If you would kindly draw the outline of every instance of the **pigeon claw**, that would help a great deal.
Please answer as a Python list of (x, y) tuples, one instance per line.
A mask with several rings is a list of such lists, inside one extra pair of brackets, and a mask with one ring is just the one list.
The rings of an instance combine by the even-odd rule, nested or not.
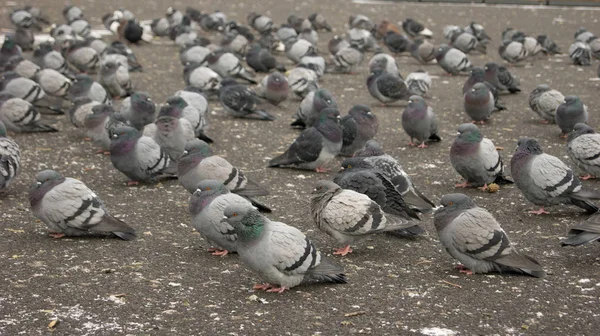
[(469, 184), (466, 180), (464, 183), (460, 184), (456, 184), (455, 187), (458, 188), (465, 188), (470, 187), (470, 182)]
[(50, 233), (49, 236), (55, 239), (59, 239), (64, 237), (66, 235), (63, 233)]
[(213, 256), (225, 256), (229, 253), (228, 250), (224, 249), (226, 250), (215, 249), (212, 253)]
[(256, 284), (251, 288), (254, 290), (267, 290), (273, 288), (273, 285), (272, 285), (268, 283), (263, 283), (265, 284)]
[(425, 149), (423, 148), (428, 148), (428, 146), (424, 143), (426, 142), (422, 142), (421, 144), (416, 147), (421, 148)]
[(318, 167), (314, 170), (318, 173), (325, 173), (330, 171), (331, 170), (326, 168), (320, 167)]
[(335, 248), (333, 254), (335, 255), (339, 255), (344, 256), (348, 254), (349, 253), (353, 252), (353, 251), (350, 246), (351, 245), (346, 245), (345, 247), (341, 248)]
[(549, 214), (549, 212), (545, 211), (544, 207), (542, 207), (538, 210), (535, 210), (529, 211), (529, 213), (537, 215), (545, 214)]
[(488, 190), (488, 186), (487, 184), (483, 184), (485, 185), (481, 187), (478, 187), (478, 189), (484, 191)]
[(128, 181), (127, 184), (127, 186), (134, 186), (139, 185), (139, 181)]
[(271, 287), (271, 288), (266, 290), (266, 292), (278, 293), (282, 293), (289, 288), (285, 286), (281, 286), (279, 287)]
[(465, 266), (461, 264), (458, 264), (454, 267), (459, 270), (459, 273), (461, 273), (469, 275), (473, 275), (473, 272)]
[(584, 176), (579, 177), (581, 178), (579, 179), (584, 180), (594, 179), (597, 177), (589, 174), (588, 174)]

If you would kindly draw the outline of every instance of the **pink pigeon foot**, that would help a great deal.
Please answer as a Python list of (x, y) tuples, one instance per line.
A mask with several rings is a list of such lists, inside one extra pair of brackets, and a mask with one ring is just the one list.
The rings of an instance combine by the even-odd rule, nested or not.
[(228, 250), (221, 250), (217, 249), (211, 254), (214, 256), (225, 256), (229, 253)]
[(283, 286), (279, 286), (281, 287), (273, 287), (269, 289), (266, 290), (266, 292), (281, 293), (290, 288)]
[(584, 180), (595, 179), (596, 177), (592, 175), (588, 174), (584, 176), (579, 177), (581, 178), (580, 179)]
[(314, 170), (318, 173), (325, 173), (330, 171), (331, 170), (326, 168), (320, 167), (318, 167)]
[(265, 284), (256, 284), (251, 288), (254, 290), (267, 290), (274, 287), (272, 285), (268, 283), (263, 283)]
[(92, 139), (88, 137), (84, 137), (83, 140), (86, 141), (91, 141)]
[(458, 188), (465, 188), (470, 187), (470, 182), (469, 184), (466, 180), (464, 183), (460, 184), (456, 184), (455, 187)]
[(424, 143), (426, 142), (422, 142), (421, 144), (416, 147), (421, 148), (425, 149), (423, 148), (428, 148), (428, 146)]
[(418, 146), (416, 144), (411, 141), (413, 140), (409, 141), (408, 145), (411, 146)]
[(478, 187), (479, 190), (486, 191), (488, 188), (487, 184), (483, 184), (485, 185), (482, 187)]
[(128, 181), (127, 184), (129, 186), (134, 186), (139, 185), (139, 182), (137, 181)]
[(66, 235), (62, 233), (50, 233), (49, 236), (55, 239), (59, 239), (64, 237)]
[(545, 211), (544, 207), (542, 207), (538, 210), (535, 210), (529, 211), (529, 213), (538, 215), (545, 214), (549, 214), (549, 212)]
[(454, 267), (459, 270), (459, 273), (467, 274), (468, 275), (472, 275), (473, 273), (472, 271), (465, 266), (461, 264), (459, 264)]
[(346, 245), (346, 246), (342, 248), (338, 248), (334, 249), (334, 255), (339, 255), (344, 256), (348, 254), (349, 253), (353, 252), (353, 251), (350, 246), (351, 245)]

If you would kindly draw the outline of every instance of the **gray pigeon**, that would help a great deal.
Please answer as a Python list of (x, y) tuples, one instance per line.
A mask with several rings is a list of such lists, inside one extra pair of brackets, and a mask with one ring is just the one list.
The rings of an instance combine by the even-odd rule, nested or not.
[(565, 138), (573, 129), (576, 123), (587, 123), (588, 119), (588, 115), (587, 106), (583, 104), (579, 97), (575, 96), (566, 96), (563, 103), (558, 106), (556, 110), (555, 119), (556, 124), (558, 125), (562, 132), (562, 137)]
[(298, 37), (299, 39), (303, 39), (311, 43), (313, 46), (317, 46), (318, 44), (319, 39), (319, 35), (316, 30), (315, 30), (311, 28), (306, 28), (299, 32)]
[(209, 68), (213, 70), (223, 78), (228, 77), (239, 78), (247, 81), (252, 84), (257, 84), (257, 82), (252, 78), (250, 73), (243, 66), (237, 56), (232, 53), (228, 52), (212, 52), (207, 58), (207, 64)]
[(375, 26), (375, 25), (371, 19), (366, 16), (362, 14), (358, 14), (354, 15), (350, 15), (349, 19), (348, 24), (350, 28), (355, 28), (364, 29), (368, 31), (374, 30)]
[(22, 51), (20, 47), (16, 43), (13, 35), (7, 34), (2, 45), (0, 49), (0, 66), (3, 66), (11, 57), (18, 56), (22, 56)]
[(340, 122), (343, 133), (343, 142), (340, 155), (345, 156), (353, 156), (356, 151), (364, 149), (366, 142), (374, 138), (377, 133), (379, 126), (379, 122), (377, 116), (373, 114), (368, 106), (357, 104), (352, 107), (348, 113), (348, 115), (343, 117)]
[(111, 161), (117, 170), (121, 172), (132, 180), (127, 185), (135, 185), (141, 182), (146, 182), (154, 180), (162, 175), (175, 175), (175, 171), (168, 156), (152, 138), (144, 135), (134, 128), (126, 126), (121, 126), (114, 129), (112, 136), (110, 148), (110, 153)]
[(485, 73), (484, 79), (495, 87), (498, 91), (500, 93), (508, 92), (512, 94), (520, 92), (521, 90), (519, 87), (520, 83), (519, 79), (513, 76), (507, 68), (498, 64), (494, 62), (486, 63), (484, 67)]
[(185, 65), (184, 72), (184, 79), (187, 85), (197, 88), (208, 94), (217, 94), (221, 86), (221, 78), (216, 72), (209, 68), (199, 64), (191, 63)]
[(570, 58), (573, 62), (573, 64), (583, 66), (587, 66), (591, 65), (591, 47), (585, 42), (577, 41), (570, 45), (568, 50)]
[(370, 165), (374, 169), (382, 173), (394, 186), (402, 196), (404, 200), (412, 210), (419, 212), (426, 213), (431, 212), (435, 204), (422, 194), (414, 185), (409, 176), (403, 169), (396, 159), (384, 152), (379, 143), (374, 140), (369, 140), (366, 144), (364, 150), (357, 151), (354, 155), (355, 158), (359, 158)]
[(85, 74), (78, 74), (73, 81), (70, 88), (69, 87), (68, 96), (69, 100), (73, 101), (79, 97), (85, 97), (103, 104), (111, 105), (112, 103), (110, 96), (101, 84), (93, 80), (93, 78)]
[(357, 72), (357, 67), (361, 64), (364, 59), (364, 55), (362, 51), (355, 45), (350, 44), (350, 46), (339, 50), (333, 57), (334, 66), (326, 70), (326, 72), (335, 73), (349, 73), (351, 74)]
[(514, 40), (505, 40), (500, 46), (498, 50), (501, 57), (505, 60), (510, 63), (515, 64), (524, 60), (529, 56), (528, 52), (524, 44), (525, 41), (523, 37), (521, 37)]
[(426, 64), (434, 60), (436, 56), (436, 48), (432, 43), (427, 40), (421, 39), (416, 39), (410, 47), (411, 56), (423, 64)]
[(154, 122), (157, 114), (156, 105), (152, 100), (149, 94), (144, 92), (135, 92), (129, 97), (123, 100), (121, 106), (120, 113), (129, 120), (129, 124), (141, 132), (145, 126)]
[(298, 97), (302, 99), (306, 97), (309, 93), (315, 91), (319, 89), (318, 80), (318, 76), (314, 70), (303, 67), (295, 67), (287, 72), (288, 82), (291, 91)]
[(472, 34), (468, 32), (464, 31), (456, 31), (451, 37), (450, 42), (451, 46), (467, 54), (474, 50), (482, 54), (486, 54), (487, 52), (485, 44), (480, 43), (478, 39)]
[(464, 30), (476, 36), (478, 40), (482, 43), (487, 44), (491, 39), (487, 33), (486, 33), (484, 28), (482, 25), (472, 21), (468, 26), (464, 27)]
[(12, 71), (16, 72), (19, 76), (30, 79), (34, 80), (36, 73), (41, 70), (40, 66), (29, 60), (24, 59), (21, 55), (17, 55), (10, 58), (4, 65), (4, 71)]
[(79, 19), (72, 21), (68, 24), (71, 26), (73, 33), (81, 37), (85, 38), (90, 35), (92, 28), (90, 24), (87, 20), (83, 19)]
[(552, 89), (546, 84), (539, 84), (529, 95), (529, 107), (542, 118), (542, 123), (555, 123), (556, 108), (564, 102), (565, 98), (560, 91)]
[(600, 176), (600, 134), (596, 133), (593, 128), (583, 123), (577, 123), (574, 127), (573, 131), (568, 135), (567, 153), (573, 163), (582, 171), (588, 175), (579, 178), (584, 180)]
[(464, 84), (462, 91), (463, 95), (471, 90), (475, 84), (480, 83), (484, 83), (490, 91), (494, 99), (494, 105), (495, 109), (499, 111), (507, 109), (499, 102), (499, 95), (498, 91), (494, 85), (493, 85), (485, 79), (485, 70), (480, 67), (472, 67), (471, 70), (470, 76)]
[(90, 233), (111, 233), (124, 240), (134, 240), (136, 236), (135, 230), (122, 221), (110, 215), (99, 197), (82, 182), (76, 179), (65, 177), (53, 170), (45, 170), (35, 175), (36, 182), (29, 188), (29, 199), (32, 211), (35, 217), (45, 223), (52, 232), (50, 236), (54, 238), (60, 238), (66, 236), (81, 236)]
[(254, 92), (244, 85), (238, 84), (233, 78), (226, 78), (221, 82), (222, 86), (219, 93), (219, 100), (224, 109), (236, 118), (244, 118), (271, 121), (275, 120), (275, 117), (263, 110), (258, 109), (257, 105), (258, 101), (258, 98)]
[(16, 43), (22, 50), (23, 51), (29, 51), (33, 50), (34, 46), (35, 38), (33, 33), (31, 30), (22, 28), (17, 28), (14, 34), (14, 39)]
[(266, 283), (254, 285), (253, 289), (281, 293), (287, 289), (311, 281), (318, 281), (336, 283), (346, 283), (343, 267), (323, 257), (313, 244), (300, 230), (284, 223), (271, 221), (247, 204), (228, 206), (224, 212), (224, 220), (228, 225), (232, 226), (237, 237), (237, 249), (241, 260), (247, 267), (258, 275)]
[[(437, 142), (442, 140), (437, 133), (438, 131), (437, 119), (431, 107), (429, 107), (421, 96), (411, 96), (408, 101), (408, 105), (403, 112), (402, 117), (402, 127), (411, 139), (409, 143), (410, 146), (417, 146), (420, 148), (427, 148), (426, 141), (433, 141)], [(414, 139), (418, 142), (413, 142)]]
[(468, 91), (464, 94), (463, 101), (464, 109), (467, 114), (473, 121), (485, 124), (486, 120), (490, 117), (495, 108), (494, 97), (488, 87), (483, 83), (477, 83)]
[(309, 52), (301, 58), (299, 63), (296, 65), (299, 67), (303, 67), (314, 70), (319, 78), (323, 76), (326, 71), (326, 66), (325, 59), (321, 56), (314, 52)]
[(409, 74), (406, 78), (406, 84), (411, 95), (425, 96), (429, 91), (432, 84), (432, 80), (429, 74), (425, 71), (419, 68), (418, 70)]
[(302, 57), (316, 51), (314, 45), (307, 40), (295, 38), (295, 39), (291, 40), (285, 44), (285, 53), (287, 57), (295, 63), (299, 63)]
[(43, 68), (50, 68), (56, 70), (69, 77), (71, 77), (72, 73), (68, 66), (67, 62), (63, 56), (59, 51), (54, 50), (52, 44), (46, 42), (41, 44), (33, 51), (33, 61), (38, 65)]
[(440, 241), (450, 255), (462, 263), (459, 267), (462, 273), (473, 274), (473, 273), (504, 272), (524, 274), (539, 278), (544, 278), (546, 274), (539, 263), (531, 257), (521, 254), (513, 247), (507, 235), (493, 216), (486, 210), (477, 206), (467, 195), (457, 193), (444, 195), (441, 200), (442, 208), (435, 212), (434, 222)]
[(111, 105), (99, 104), (92, 107), (92, 114), (86, 115), (83, 122), (83, 126), (85, 129), (85, 135), (100, 146), (99, 152), (102, 152), (106, 154), (110, 154), (109, 150), (111, 141), (107, 127), (111, 115), (115, 113)]
[(584, 209), (589, 213), (597, 212), (599, 208), (590, 202), (590, 198), (596, 200), (600, 199), (600, 193), (583, 189), (580, 180), (574, 175), (572, 170), (557, 157), (543, 153), (538, 141), (532, 138), (521, 138), (518, 142), (518, 146), (511, 160), (511, 173), (516, 185), (527, 200), (541, 207), (538, 211), (529, 211), (534, 214), (541, 214), (548, 213), (543, 207), (561, 204), (571, 204)]
[(285, 67), (280, 63), (276, 59), (271, 53), (268, 49), (264, 48), (257, 44), (254, 44), (246, 54), (246, 62), (254, 71), (268, 73), (272, 69), (276, 69), (280, 71), (286, 71)]
[(30, 13), (25, 9), (15, 9), (9, 13), (9, 16), (12, 24), (19, 28), (23, 28), (28, 29), (32, 27), (34, 23), (34, 19), (31, 13)]
[(74, 126), (79, 128), (83, 126), (86, 116), (92, 114), (92, 108), (97, 105), (100, 105), (101, 103), (92, 100), (86, 97), (77, 97), (73, 102), (72, 106), (68, 112), (69, 117), (71, 122)]
[(209, 48), (202, 46), (193, 44), (191, 45), (187, 45), (181, 48), (179, 56), (181, 62), (184, 66), (188, 63), (193, 63), (198, 64), (202, 66), (206, 66), (208, 55), (212, 52)]
[(298, 35), (295, 29), (288, 24), (283, 24), (278, 28), (276, 33), (278, 38), (282, 43), (287, 44), (298, 39)]
[(181, 117), (186, 119), (190, 124), (192, 128), (192, 134), (212, 144), (212, 139), (208, 138), (203, 131), (206, 124), (205, 115), (200, 111), (193, 106), (188, 104), (186, 100), (182, 97), (178, 96), (168, 97), (166, 102), (168, 106), (174, 106), (182, 111)]
[(448, 45), (442, 44), (437, 49), (435, 58), (440, 66), (444, 70), (448, 73), (452, 75), (457, 75), (468, 72), (472, 66), (466, 54), (459, 50), (455, 48), (449, 47)]
[(264, 77), (257, 91), (258, 96), (264, 98), (272, 104), (276, 106), (287, 99), (289, 92), (289, 84), (287, 78), (281, 73), (276, 71)]
[(350, 43), (345, 39), (342, 36), (336, 35), (328, 42), (328, 49), (331, 55), (335, 55), (338, 51), (342, 49), (350, 46)]
[(106, 62), (101, 68), (98, 75), (98, 81), (114, 99), (118, 99), (126, 97), (133, 93), (132, 84), (128, 69), (126, 65), (122, 65), (114, 62)]
[(170, 35), (169, 34), (170, 28), (168, 19), (165, 17), (161, 18), (159, 18), (153, 19), (150, 26), (151, 26), (152, 33), (156, 36), (162, 37)]
[(311, 215), (318, 228), (332, 237), (339, 243), (346, 246), (338, 249), (333, 253), (344, 256), (352, 251), (350, 245), (371, 234), (387, 231), (410, 228), (419, 224), (402, 216), (385, 213), (380, 206), (368, 196), (352, 190), (343, 189), (332, 181), (319, 180), (312, 192), (310, 206)]
[(196, 137), (209, 143), (213, 143), (214, 141), (206, 135), (205, 131), (209, 128), (208, 125), (207, 116), (210, 111), (208, 101), (199, 89), (192, 87), (187, 87), (182, 90), (177, 91), (174, 95), (174, 97), (181, 97), (188, 105), (184, 107), (184, 117), (189, 120), (194, 127)]
[(86, 73), (91, 72), (95, 72), (96, 68), (100, 61), (100, 57), (94, 48), (87, 46), (85, 41), (81, 41), (83, 42), (72, 43), (68, 46), (65, 52), (67, 61), (81, 72)]
[(79, 7), (72, 5), (68, 5), (63, 8), (63, 9), (62, 13), (67, 23), (80, 19), (84, 17), (83, 9), (82, 11)]
[(560, 54), (562, 53), (560, 49), (556, 43), (549, 37), (546, 35), (538, 35), (536, 40), (540, 43), (547, 54), (552, 55)]
[(250, 26), (255, 29), (260, 33), (265, 33), (263, 32), (271, 31), (274, 26), (272, 19), (264, 15), (254, 12), (250, 12), (247, 16), (247, 21)]
[(186, 142), (195, 138), (194, 129), (190, 122), (183, 117), (183, 107), (176, 105), (167, 104), (161, 107), (155, 122), (144, 127), (143, 135), (153, 138), (161, 148), (174, 163), (184, 153)]
[(296, 119), (290, 126), (307, 127), (314, 126), (319, 119), (320, 113), (324, 108), (337, 108), (337, 101), (329, 91), (325, 89), (318, 89), (318, 90), (310, 92), (302, 101), (295, 115)]
[(367, 79), (367, 87), (371, 96), (375, 98), (381, 102), (383, 106), (401, 100), (405, 100), (409, 98), (410, 94), (407, 86), (403, 79), (396, 74), (387, 73), (382, 68), (376, 68), (371, 70), (371, 73)]
[(389, 74), (399, 76), (397, 77), (402, 77), (399, 71), (398, 66), (394, 57), (381, 51), (375, 53), (369, 61), (368, 65), (369, 67), (369, 71), (372, 72), (377, 69), (382, 69)]
[(18, 175), (20, 167), (20, 158), (21, 154), (19, 146), (16, 142), (7, 136), (7, 129), (0, 118), (0, 194), (5, 193), (7, 189), (16, 176)]
[(568, 233), (568, 238), (560, 242), (563, 246), (567, 245), (572, 246), (580, 246), (590, 242), (598, 241), (600, 238), (600, 213), (595, 213), (587, 219), (571, 228)]
[(309, 14), (308, 18), (312, 24), (313, 28), (316, 30), (325, 30), (331, 33), (332, 29), (332, 28), (329, 24), (326, 19), (322, 14), (318, 13), (314, 13), (310, 15)]
[(189, 212), (191, 216), (192, 225), (200, 234), (203, 239), (210, 245), (209, 252), (216, 256), (224, 256), (232, 252), (237, 252), (237, 237), (232, 226), (225, 221), (223, 221), (224, 211), (228, 206), (237, 205), (251, 205), (248, 200), (236, 194), (232, 193), (225, 187), (221, 181), (213, 180), (202, 180), (197, 186), (191, 197), (189, 205)]
[(337, 156), (342, 148), (343, 138), (343, 132), (339, 123), (340, 115), (338, 110), (334, 108), (326, 108), (321, 111), (318, 120), (315, 125), (304, 130), (285, 152), (269, 161), (268, 167), (289, 167), (308, 170), (315, 170), (318, 172), (325, 172), (329, 170), (323, 167)]
[(56, 70), (52, 69), (41, 69), (35, 74), (35, 79), (46, 94), (55, 97), (66, 98), (69, 90), (72, 84), (71, 80)]
[(232, 31), (224, 34), (220, 42), (221, 49), (228, 51), (237, 55), (244, 55), (248, 48), (249, 42), (247, 38), (243, 35)]
[(39, 84), (32, 80), (20, 76), (14, 72), (5, 72), (0, 76), (1, 84), (1, 92), (3, 92), (22, 99), (33, 104), (45, 97), (45, 93)]
[(451, 146), (450, 153), (450, 160), (453, 167), (465, 180), (465, 183), (456, 185), (456, 187), (468, 187), (470, 186), (479, 187), (483, 190), (487, 190), (489, 184), (493, 183), (502, 184), (509, 184), (514, 182), (504, 177), (504, 165), (496, 147), (491, 140), (484, 138), (477, 126), (471, 123), (466, 123), (458, 127), (458, 135)]
[(0, 93), (0, 119), (9, 131), (20, 133), (39, 132), (57, 132), (57, 129), (41, 122), (41, 115), (32, 104), (20, 98), (18, 98), (6, 93)]
[(351, 45), (356, 45), (360, 50), (367, 51), (371, 51), (375, 50), (380, 47), (378, 46), (374, 36), (372, 35), (370, 31), (364, 29), (356, 28), (352, 28), (346, 32), (347, 39), (348, 39)]
[(582, 27), (579, 28), (574, 35), (574, 37), (576, 41), (586, 42), (591, 39), (595, 37), (595, 35), (591, 32), (589, 32), (586, 28)]

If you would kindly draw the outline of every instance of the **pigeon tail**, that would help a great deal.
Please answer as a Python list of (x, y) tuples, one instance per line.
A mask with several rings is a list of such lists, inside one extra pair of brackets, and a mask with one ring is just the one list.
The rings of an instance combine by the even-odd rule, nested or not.
[(214, 143), (214, 140), (213, 140), (204, 133), (204, 130), (200, 130), (198, 135), (197, 138), (204, 141), (209, 144)]
[(55, 128), (51, 126), (43, 124), (32, 124), (30, 125), (25, 125), (21, 127), (21, 131), (24, 133), (45, 132), (58, 132), (58, 129)]
[(275, 120), (276, 118), (267, 112), (263, 110), (256, 110), (252, 112), (254, 113), (249, 114), (248, 117), (249, 118), (262, 120), (271, 121)]
[(267, 213), (271, 213), (272, 211), (272, 209), (266, 205), (263, 204), (250, 197), (246, 197), (251, 203), (253, 206), (257, 208), (260, 212)]
[(442, 138), (437, 134), (432, 134), (428, 139), (428, 140), (436, 142), (442, 141)]
[(493, 261), (501, 267), (501, 271), (507, 271), (511, 272), (522, 273), (535, 277), (540, 278), (544, 278), (546, 275), (546, 273), (541, 266), (538, 261), (528, 256), (514, 252), (509, 255), (501, 257)]
[(578, 224), (569, 230), (568, 238), (561, 242), (562, 245), (578, 246), (600, 239), (600, 213), (596, 213), (584, 221)]
[(512, 184), (515, 182), (502, 175), (498, 175), (494, 181), (494, 183), (499, 184)]
[(269, 191), (250, 180), (246, 180), (246, 185), (241, 189), (232, 190), (232, 193), (233, 192), (241, 196), (264, 196), (269, 195)]
[(347, 283), (347, 279), (344, 273), (343, 274), (344, 270), (342, 266), (331, 261), (325, 258), (322, 258), (319, 264), (313, 267), (308, 269), (306, 274), (308, 279), (330, 282), (335, 283)]

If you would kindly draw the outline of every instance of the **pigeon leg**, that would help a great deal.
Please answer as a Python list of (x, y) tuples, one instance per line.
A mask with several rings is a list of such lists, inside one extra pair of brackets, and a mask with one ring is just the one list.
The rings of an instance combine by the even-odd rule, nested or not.
[(252, 289), (255, 290), (267, 290), (274, 287), (272, 285), (268, 283), (263, 283), (265, 284), (255, 284)]
[(542, 207), (538, 210), (533, 211), (529, 211), (529, 213), (538, 215), (545, 214), (549, 214), (549, 212), (545, 211), (544, 207)]
[(469, 184), (466, 180), (464, 183), (460, 184), (456, 184), (455, 187), (458, 188), (466, 188), (471, 186), (470, 183)]
[(65, 234), (61, 233), (55, 233), (53, 232), (49, 234), (49, 236), (55, 239), (59, 239), (65, 236)]
[(220, 250), (219, 249), (215, 250), (212, 254), (214, 256), (225, 256), (229, 253), (228, 250)]
[(129, 186), (134, 186), (139, 184), (139, 182), (137, 181), (128, 181), (127, 184)]
[(596, 177), (592, 175), (588, 174), (584, 176), (581, 176), (580, 179), (582, 180), (595, 179)]
[(465, 266), (461, 264), (459, 264), (454, 267), (459, 270), (459, 273), (463, 273), (469, 275), (473, 275), (473, 272)]
[(278, 287), (273, 287), (269, 289), (266, 290), (266, 292), (282, 293), (289, 288), (285, 286), (282, 286)]
[(416, 146), (419, 148), (425, 148), (429, 147), (425, 144), (424, 140), (420, 145)]
[(413, 140), (409, 141), (408, 145), (411, 146), (416, 146), (416, 144), (411, 141)]
[(486, 121), (484, 120), (482, 120), (478, 122), (482, 125), (486, 124)]
[(353, 251), (350, 246), (351, 245), (346, 245), (346, 246), (342, 248), (338, 248), (334, 249), (334, 255), (339, 255), (344, 256), (348, 254), (349, 253), (353, 252)]
[(489, 190), (488, 189), (488, 185), (486, 184), (485, 183), (483, 187), (482, 187), (477, 188), (483, 191)]
[(314, 170), (318, 173), (325, 173), (330, 171), (331, 170), (326, 168), (320, 167), (318, 167)]
[(209, 252), (213, 252), (218, 251), (218, 249), (213, 247), (211, 247), (206, 250)]
[(83, 140), (86, 141), (91, 141), (92, 139), (88, 137), (84, 137)]

